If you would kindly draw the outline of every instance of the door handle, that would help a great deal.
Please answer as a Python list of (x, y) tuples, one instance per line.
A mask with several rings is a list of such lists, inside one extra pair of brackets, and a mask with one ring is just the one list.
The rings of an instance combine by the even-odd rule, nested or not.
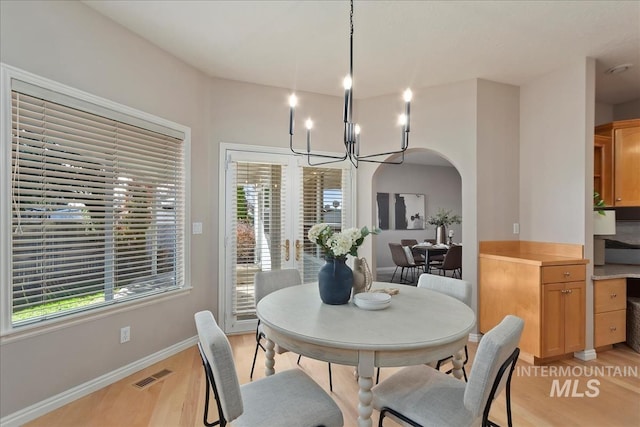
[(301, 241), (297, 239), (295, 245), (295, 259), (297, 262), (301, 261), (301, 255), (302, 245)]
[(285, 261), (289, 261), (290, 257), (290, 253), (289, 255), (290, 249), (290, 242), (287, 238), (284, 245), (282, 245), (285, 249)]

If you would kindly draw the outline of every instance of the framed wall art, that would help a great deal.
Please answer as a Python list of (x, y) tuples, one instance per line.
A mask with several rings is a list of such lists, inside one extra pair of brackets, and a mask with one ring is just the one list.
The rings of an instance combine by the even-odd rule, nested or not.
[(390, 200), (389, 193), (377, 193), (376, 204), (377, 202), (377, 227), (383, 230), (388, 230), (390, 227)]
[(424, 194), (399, 193), (395, 195), (394, 205), (395, 221), (395, 228), (398, 230), (413, 229), (425, 229), (425, 223), (426, 201)]

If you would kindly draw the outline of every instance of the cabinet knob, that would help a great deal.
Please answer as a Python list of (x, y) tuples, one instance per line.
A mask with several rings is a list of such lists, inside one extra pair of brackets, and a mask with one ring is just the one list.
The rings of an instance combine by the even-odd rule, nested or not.
[(611, 328), (610, 326), (610, 331), (613, 332), (614, 332), (618, 329), (614, 326), (612, 326)]
[(567, 277), (568, 277), (572, 274), (570, 272), (566, 271), (565, 273), (564, 271), (564, 276)]
[(622, 201), (622, 198), (616, 198), (616, 201)]
[(612, 298), (616, 298), (617, 296), (617, 294), (615, 293), (613, 293), (609, 296)]

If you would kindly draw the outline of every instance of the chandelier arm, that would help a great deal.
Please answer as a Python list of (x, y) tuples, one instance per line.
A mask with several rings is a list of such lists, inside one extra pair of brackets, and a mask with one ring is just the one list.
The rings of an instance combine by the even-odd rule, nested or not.
[(341, 158), (335, 157), (334, 160), (330, 160), (319, 162), (313, 162), (311, 161), (311, 157), (319, 157), (312, 154), (311, 154), (307, 156), (307, 161), (308, 165), (313, 166), (317, 166), (329, 164), (342, 162), (346, 160), (346, 156), (345, 158)]
[[(339, 162), (343, 161), (347, 159), (347, 152), (342, 156), (338, 156), (320, 153), (314, 152), (308, 151), (310, 152), (304, 151), (296, 151), (293, 146), (293, 135), (290, 135), (290, 148), (293, 153), (298, 156), (303, 156), (307, 157), (310, 165), (314, 165), (330, 163)], [(321, 163), (317, 163), (313, 164), (310, 162), (311, 157), (316, 157), (330, 159), (334, 159), (334, 160)]]
[(384, 164), (398, 165), (403, 163), (404, 161), (404, 151), (401, 151), (402, 154), (400, 158), (396, 160), (391, 161), (387, 160), (379, 160), (367, 159), (359, 158), (358, 161), (363, 162), (371, 163)]
[(356, 157), (358, 160), (363, 161), (368, 161), (365, 159), (369, 159), (374, 157), (385, 156), (403, 153), (406, 151), (406, 148), (404, 149), (393, 151), (380, 153), (372, 154), (361, 156)]

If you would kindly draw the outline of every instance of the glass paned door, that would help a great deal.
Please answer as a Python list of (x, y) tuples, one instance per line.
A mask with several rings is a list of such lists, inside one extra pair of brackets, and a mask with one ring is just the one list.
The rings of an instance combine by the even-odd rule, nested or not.
[(302, 276), (304, 282), (316, 281), (319, 268), (325, 263), (318, 245), (308, 240), (307, 236), (310, 228), (317, 223), (328, 223), (336, 233), (341, 231), (344, 224), (350, 223), (351, 213), (351, 205), (344, 200), (351, 200), (350, 196), (345, 198), (350, 192), (348, 181), (350, 170), (337, 168), (301, 167), (299, 171), (301, 176), (301, 192), (299, 200), (297, 236), (296, 245), (303, 245), (303, 257), (296, 256)]
[(316, 245), (308, 241), (307, 234), (311, 226), (320, 222), (328, 222), (339, 232), (351, 218), (352, 212), (351, 205), (344, 200), (350, 200), (350, 170), (342, 168), (318, 168), (299, 165), (296, 157), (270, 153), (228, 150), (224, 153), (226, 160), (225, 191), (225, 214), (224, 279), (221, 291), (222, 311), (224, 315), (224, 328), (227, 333), (254, 330), (256, 320), (254, 278), (256, 272), (292, 268), (298, 269), (304, 282), (317, 281), (317, 271), (324, 262)]

